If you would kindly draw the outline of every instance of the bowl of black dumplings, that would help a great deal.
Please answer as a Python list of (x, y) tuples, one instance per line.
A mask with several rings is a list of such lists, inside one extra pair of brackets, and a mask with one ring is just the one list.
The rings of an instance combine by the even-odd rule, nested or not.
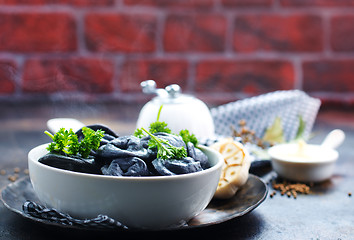
[[(31, 150), (28, 155), (30, 178), (36, 194), (43, 204), (80, 219), (93, 218), (100, 214), (106, 215), (129, 227), (147, 229), (164, 229), (184, 223), (203, 211), (212, 198), (217, 187), (223, 163), (223, 158), (218, 152), (205, 146), (195, 146), (189, 142), (185, 143), (178, 135), (163, 133), (155, 133), (154, 135), (176, 147), (184, 147), (188, 155), (182, 159), (172, 159), (164, 160), (157, 157), (157, 149), (149, 148), (149, 137), (138, 138), (132, 135), (128, 136), (119, 136), (106, 126), (98, 125), (87, 126), (88, 128), (104, 130), (104, 135), (97, 150), (91, 152), (89, 157), (84, 159), (79, 157), (65, 156), (51, 153), (47, 151), (48, 144), (43, 144)], [(76, 134), (80, 140), (82, 133), (80, 129)]]

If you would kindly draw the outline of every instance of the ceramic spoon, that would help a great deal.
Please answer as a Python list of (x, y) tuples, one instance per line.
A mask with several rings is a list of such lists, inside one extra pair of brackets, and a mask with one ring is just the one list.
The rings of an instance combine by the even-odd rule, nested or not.
[(321, 145), (323, 147), (335, 149), (341, 145), (345, 138), (345, 135), (343, 131), (339, 129), (334, 129), (336, 130), (333, 130), (328, 134), (324, 140)]

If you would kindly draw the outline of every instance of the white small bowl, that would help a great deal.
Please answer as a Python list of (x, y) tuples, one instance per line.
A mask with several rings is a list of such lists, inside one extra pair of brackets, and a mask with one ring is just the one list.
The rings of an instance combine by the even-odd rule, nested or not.
[(305, 153), (309, 158), (300, 158), (295, 156), (297, 153), (299, 145), (294, 143), (295, 144), (280, 144), (270, 148), (268, 152), (270, 156), (273, 169), (282, 177), (290, 180), (304, 182), (318, 182), (323, 181), (330, 178), (333, 174), (335, 163), (338, 158), (338, 152), (331, 148), (326, 147), (319, 145), (314, 145), (308, 144), (304, 147), (306, 148)]
[(31, 181), (35, 191), (42, 203), (49, 207), (53, 207), (62, 212), (67, 213), (76, 218), (92, 218), (103, 213), (129, 227), (151, 229), (167, 228), (192, 218), (204, 210), (212, 198), (217, 187), (223, 162), (222, 156), (214, 150), (201, 146), (202, 151), (208, 156), (211, 167), (199, 172), (181, 175), (169, 176), (134, 177), (117, 177), (74, 172), (51, 167), (38, 162), (39, 158), (47, 153), (47, 143), (32, 149), (28, 155), (29, 172)]

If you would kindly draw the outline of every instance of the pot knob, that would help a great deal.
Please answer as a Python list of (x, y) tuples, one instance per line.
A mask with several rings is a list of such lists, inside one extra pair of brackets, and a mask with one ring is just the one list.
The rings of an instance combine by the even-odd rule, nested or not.
[(178, 97), (181, 93), (181, 89), (179, 85), (175, 84), (169, 85), (164, 89), (160, 88), (162, 89), (157, 88), (156, 82), (153, 80), (147, 80), (140, 83), (143, 93), (148, 94), (155, 94), (160, 97), (165, 97), (174, 98)]

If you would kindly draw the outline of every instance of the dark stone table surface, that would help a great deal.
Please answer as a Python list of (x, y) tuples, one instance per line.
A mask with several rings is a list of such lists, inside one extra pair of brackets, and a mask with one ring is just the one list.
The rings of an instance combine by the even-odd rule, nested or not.
[[(346, 134), (346, 140), (338, 149), (340, 156), (333, 176), (330, 180), (311, 186), (312, 193), (307, 195), (299, 195), (296, 199), (282, 196), (278, 193), (273, 197), (268, 196), (263, 203), (251, 212), (241, 217), (216, 225), (203, 228), (175, 231), (141, 232), (104, 232), (68, 229), (49, 226), (26, 219), (8, 209), (0, 202), (0, 239), (34, 239), (38, 240), (45, 239), (140, 239), (145, 238), (164, 239), (168, 238), (199, 239), (354, 239), (354, 197), (348, 193), (354, 193), (354, 112), (336, 111), (324, 111), (319, 113), (313, 131), (315, 135), (311, 142), (320, 143), (329, 131), (336, 128), (344, 130)], [(0, 104), (0, 170), (5, 170), (0, 177), (0, 188), (4, 187), (11, 182), (9, 178), (19, 171), (19, 177), (26, 175), (27, 161), (27, 154), (30, 149), (40, 144), (47, 142), (48, 138), (43, 132), (46, 128), (46, 121), (51, 118), (58, 117), (75, 117), (86, 124), (99, 123), (107, 124), (122, 135), (132, 133), (141, 105), (121, 104), (75, 104), (53, 103), (49, 102), (45, 104)], [(275, 173), (268, 167), (256, 173), (265, 180)], [(269, 194), (274, 190), (269, 184)]]

